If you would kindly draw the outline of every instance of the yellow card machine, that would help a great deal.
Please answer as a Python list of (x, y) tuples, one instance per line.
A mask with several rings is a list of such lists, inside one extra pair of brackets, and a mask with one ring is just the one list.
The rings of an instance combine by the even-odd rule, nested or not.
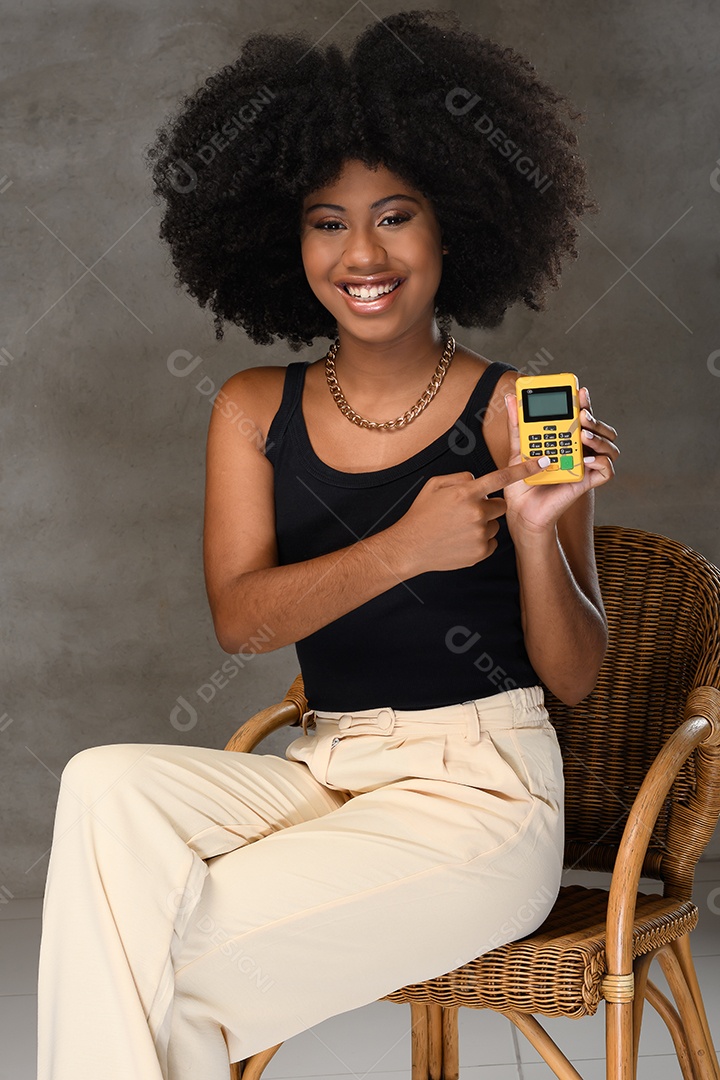
[(541, 473), (525, 478), (526, 484), (549, 484), (581, 481), (584, 476), (583, 451), (581, 435), (578, 377), (570, 373), (518, 377), (516, 386), (521, 454), (524, 459), (548, 455), (551, 464)]

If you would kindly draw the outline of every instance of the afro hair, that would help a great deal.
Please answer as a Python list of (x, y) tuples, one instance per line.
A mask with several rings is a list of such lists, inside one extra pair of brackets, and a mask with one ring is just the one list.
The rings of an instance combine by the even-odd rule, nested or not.
[(245, 42), (238, 58), (209, 77), (191, 96), (183, 96), (178, 114), (167, 119), (145, 152), (156, 195), (165, 203), (159, 236), (169, 244), (177, 283), (214, 313), (216, 337), (222, 339), (224, 321), (238, 325), (259, 345), (283, 338), (293, 350), (338, 333), (335, 320), (310, 290), (301, 259), (300, 222), (303, 198), (339, 177), (345, 160), (356, 159), (373, 169), (381, 164), (431, 200), (448, 252), (435, 302), (439, 324), (497, 328), (510, 305), (520, 301), (535, 311), (544, 309), (546, 286), (558, 287), (562, 258), (576, 259), (577, 221), (583, 213), (599, 209), (587, 189), (585, 164), (575, 152), (578, 140), (567, 121), (584, 121), (566, 98), (538, 78), (534, 66), (519, 53), (462, 27), (452, 12), (413, 11), (391, 15), (364, 30), (347, 54), (334, 44), (323, 46), (297, 34), (256, 33)]

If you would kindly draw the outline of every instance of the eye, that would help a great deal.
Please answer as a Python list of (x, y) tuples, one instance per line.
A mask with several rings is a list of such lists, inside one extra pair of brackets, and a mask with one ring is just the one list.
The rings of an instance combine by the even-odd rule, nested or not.
[[(392, 214), (387, 214), (378, 224), (383, 225), (387, 224), (393, 227), (400, 225), (410, 220), (412, 215), (402, 212)], [(345, 224), (341, 221), (335, 220), (323, 220), (315, 223), (311, 228), (326, 231), (338, 231), (346, 228)]]

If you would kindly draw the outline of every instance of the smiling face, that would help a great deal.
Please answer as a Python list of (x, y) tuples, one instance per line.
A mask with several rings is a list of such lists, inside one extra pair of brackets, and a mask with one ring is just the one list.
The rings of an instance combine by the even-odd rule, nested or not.
[(434, 318), (434, 300), (442, 273), (442, 245), (440, 228), (429, 200), (382, 165), (373, 171), (357, 160), (347, 161), (338, 180), (309, 194), (304, 200), (301, 228), (301, 244), (304, 269), (312, 291), (337, 321), (338, 327), (363, 340), (377, 342), (395, 339), (424, 324), (431, 325)]

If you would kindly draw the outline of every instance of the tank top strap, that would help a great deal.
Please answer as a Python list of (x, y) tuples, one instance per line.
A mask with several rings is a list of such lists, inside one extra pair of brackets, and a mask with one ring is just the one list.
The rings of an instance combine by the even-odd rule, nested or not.
[(273, 419), (268, 430), (266, 444), (266, 457), (274, 464), (275, 449), (280, 444), (293, 415), (300, 404), (304, 382), (305, 374), (309, 361), (296, 361), (288, 364), (286, 370), (283, 387), (283, 392), (280, 406)]
[(502, 375), (507, 371), (517, 371), (518, 369), (512, 365), (504, 362), (493, 361), (478, 381), (468, 404), (467, 411), (477, 417), (482, 416), (487, 409), (494, 391)]

